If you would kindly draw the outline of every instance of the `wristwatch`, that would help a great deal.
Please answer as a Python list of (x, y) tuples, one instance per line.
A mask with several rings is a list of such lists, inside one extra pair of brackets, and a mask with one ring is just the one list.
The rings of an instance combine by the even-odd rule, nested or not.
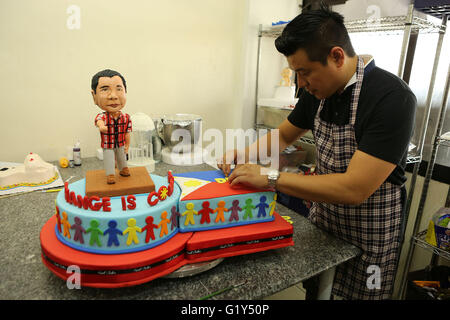
[(280, 175), (279, 171), (275, 169), (271, 169), (268, 174), (268, 179), (269, 187), (275, 189), (276, 185), (276, 183)]

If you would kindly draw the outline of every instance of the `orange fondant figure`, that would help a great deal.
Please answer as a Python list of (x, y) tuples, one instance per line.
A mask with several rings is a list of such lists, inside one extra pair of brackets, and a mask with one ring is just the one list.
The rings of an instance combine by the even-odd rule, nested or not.
[(128, 232), (128, 236), (126, 244), (129, 246), (133, 242), (136, 244), (140, 243), (139, 242), (137, 235), (137, 232), (141, 232), (142, 230), (141, 228), (136, 226), (136, 221), (134, 218), (130, 218), (128, 221), (128, 227), (124, 230), (123, 235), (127, 234)]
[(120, 175), (126, 177), (130, 176), (130, 172), (127, 163), (126, 155), (128, 151), (130, 143), (130, 133), (132, 129), (131, 119), (129, 115), (120, 111), (126, 105), (126, 92), (127, 90), (125, 78), (117, 71), (106, 69), (94, 75), (91, 82), (91, 91), (94, 102), (98, 107), (104, 111), (96, 116), (95, 123), (99, 130), (101, 138), (101, 146), (103, 150), (103, 160), (108, 184), (115, 184), (115, 163), (117, 165)]
[(186, 205), (186, 209), (187, 209), (182, 215), (182, 216), (186, 216), (185, 226), (189, 225), (190, 222), (193, 225), (195, 225), (195, 223), (193, 215), (196, 214), (198, 215), (198, 212), (194, 210), (194, 204), (192, 203), (187, 203)]
[(69, 222), (68, 221), (68, 217), (66, 212), (63, 212), (62, 214), (63, 218), (61, 222), (63, 225), (63, 236), (65, 236), (70, 239), (71, 238), (70, 231), (71, 226)]
[(153, 229), (159, 228), (159, 226), (154, 224), (153, 223), (154, 219), (152, 216), (148, 216), (145, 220), (147, 225), (142, 228), (142, 232), (147, 231), (146, 234), (145, 242), (148, 243), (150, 239), (155, 240), (154, 231)]
[(158, 225), (158, 227), (161, 227), (160, 237), (161, 239), (164, 235), (168, 235), (168, 229), (167, 224), (171, 222), (169, 221), (171, 220), (167, 219), (167, 213), (168, 212), (164, 211), (161, 216), (161, 221)]
[(202, 224), (206, 222), (209, 224), (210, 222), (210, 214), (215, 212), (214, 211), (214, 210), (210, 208), (210, 204), (209, 201), (204, 201), (202, 204), (202, 209), (197, 212), (200, 214), (201, 214), (201, 219), (200, 223)]
[(230, 211), (226, 208), (225, 207), (226, 202), (222, 200), (218, 202), (218, 206), (214, 211), (214, 213), (217, 212), (217, 215), (215, 221), (217, 224), (219, 220), (223, 222), (225, 222), (224, 213)]

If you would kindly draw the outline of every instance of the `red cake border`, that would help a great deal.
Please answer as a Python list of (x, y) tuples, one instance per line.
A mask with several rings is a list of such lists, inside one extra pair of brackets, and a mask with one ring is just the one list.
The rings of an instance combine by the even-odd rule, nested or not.
[[(66, 281), (72, 274), (66, 272), (67, 268), (72, 265), (79, 266), (81, 273), (81, 286), (104, 288), (113, 288), (138, 285), (166, 275), (185, 265), (188, 261), (185, 258), (185, 243), (191, 237), (192, 233), (177, 233), (173, 238), (157, 247), (142, 251), (125, 254), (109, 255), (103, 255), (84, 252), (73, 249), (65, 245), (58, 240), (56, 236), (54, 227), (56, 222), (56, 217), (52, 216), (45, 224), (42, 229), (40, 234), (41, 248), (42, 252), (41, 257), (44, 264), (56, 275)], [(155, 263), (157, 266), (147, 268)], [(164, 260), (171, 258), (170, 261), (164, 262)], [(105, 274), (112, 272), (116, 274)], [(144, 270), (136, 270), (142, 268)]]
[[(183, 233), (178, 233), (171, 239), (157, 247), (142, 251), (124, 254), (106, 255), (85, 252), (76, 250), (60, 242), (57, 238), (55, 232), (56, 217), (52, 216), (44, 225), (40, 234), (41, 248), (42, 252), (41, 257), (45, 266), (57, 276), (65, 281), (73, 274), (65, 272), (70, 265), (77, 265), (81, 271), (81, 286), (103, 288), (114, 288), (138, 285), (169, 274), (186, 264), (207, 261), (222, 258), (247, 254), (290, 246), (294, 245), (293, 236), (293, 227), (281, 217), (278, 213), (274, 212), (275, 220), (271, 221), (222, 229)], [(195, 250), (202, 250), (205, 252), (189, 254), (186, 252)], [(248, 241), (256, 241), (250, 244), (244, 244)], [(106, 274), (110, 271), (116, 274)], [(215, 249), (220, 246), (224, 248)]]

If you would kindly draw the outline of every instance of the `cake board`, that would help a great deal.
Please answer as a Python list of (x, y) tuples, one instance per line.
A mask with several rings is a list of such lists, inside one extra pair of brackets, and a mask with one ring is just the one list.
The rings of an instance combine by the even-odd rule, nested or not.
[(294, 245), (293, 238), (293, 227), (278, 214), (279, 213), (273, 212), (275, 219), (269, 222), (265, 222), (222, 229), (194, 232), (191, 238), (187, 241), (186, 248), (186, 258), (189, 263), (193, 263), (246, 254), (280, 248)]
[(178, 233), (168, 241), (157, 247), (143, 251), (125, 254), (109, 255), (102, 255), (84, 252), (73, 249), (61, 243), (57, 238), (55, 232), (56, 217), (52, 216), (45, 224), (42, 229), (40, 235), (42, 254), (42, 261), (55, 275), (66, 281), (73, 273), (67, 272), (68, 267), (74, 265), (79, 267), (81, 272), (81, 285), (86, 287), (109, 288), (114, 288), (138, 285), (144, 283), (171, 273), (189, 262), (185, 258), (185, 245), (187, 241), (192, 235), (191, 233)]

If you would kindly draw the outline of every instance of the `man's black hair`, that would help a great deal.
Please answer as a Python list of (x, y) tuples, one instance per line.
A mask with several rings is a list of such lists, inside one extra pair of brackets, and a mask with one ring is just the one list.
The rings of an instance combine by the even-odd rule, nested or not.
[(346, 28), (345, 28), (343, 16), (336, 12), (331, 11), (327, 6), (321, 6), (320, 10), (313, 10), (305, 12), (299, 15), (286, 25), (281, 35), (275, 41), (275, 45), (278, 51), (287, 57), (293, 54), (299, 49), (304, 49), (310, 61), (318, 61), (325, 65), (327, 64), (327, 57), (331, 49), (336, 46), (341, 47), (348, 56), (353, 57), (355, 53)]
[(99, 78), (104, 77), (110, 77), (119, 76), (122, 80), (125, 89), (125, 93), (127, 91), (126, 82), (123, 76), (118, 72), (113, 70), (107, 69), (105, 69), (95, 74), (92, 78), (91, 84), (91, 88), (96, 94), (96, 89), (98, 85)]

